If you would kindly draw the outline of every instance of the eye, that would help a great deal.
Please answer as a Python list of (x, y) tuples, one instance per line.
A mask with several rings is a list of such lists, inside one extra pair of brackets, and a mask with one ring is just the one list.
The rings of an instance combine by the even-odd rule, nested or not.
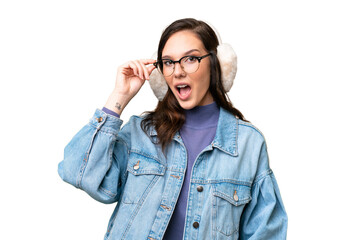
[(189, 56), (185, 58), (184, 61), (184, 62), (189, 63), (196, 63), (194, 62), (198, 61), (196, 57), (194, 56)]
[(164, 66), (168, 67), (173, 65), (173, 61), (171, 60), (163, 60), (162, 63), (163, 61), (163, 66)]

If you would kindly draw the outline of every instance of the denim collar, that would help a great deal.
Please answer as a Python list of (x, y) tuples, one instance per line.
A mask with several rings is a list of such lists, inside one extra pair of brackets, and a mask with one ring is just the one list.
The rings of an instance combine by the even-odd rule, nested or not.
[[(234, 156), (238, 155), (237, 147), (238, 129), (238, 119), (232, 114), (226, 110), (220, 107), (220, 111), (218, 123), (214, 139), (211, 144), (211, 148), (217, 148), (222, 151), (230, 155)], [(175, 141), (182, 142), (179, 132), (176, 132), (173, 138)], [(150, 136), (157, 136), (157, 133), (154, 127), (150, 127)]]
[(238, 121), (236, 117), (232, 114), (226, 110), (221, 107), (220, 106), (220, 111), (217, 129), (216, 128), (216, 133), (213, 141), (211, 145), (223, 151), (228, 154), (233, 156), (237, 156), (238, 154), (237, 148), (238, 128)]

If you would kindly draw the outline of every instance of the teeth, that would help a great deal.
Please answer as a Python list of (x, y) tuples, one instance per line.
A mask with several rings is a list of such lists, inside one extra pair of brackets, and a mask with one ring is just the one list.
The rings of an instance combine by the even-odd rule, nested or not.
[(183, 84), (185, 85), (178, 85), (177, 88), (184, 88), (188, 85)]

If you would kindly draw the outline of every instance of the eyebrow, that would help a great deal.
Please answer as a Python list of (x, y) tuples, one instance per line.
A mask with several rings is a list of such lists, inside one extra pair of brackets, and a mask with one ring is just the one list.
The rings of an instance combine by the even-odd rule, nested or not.
[[(201, 52), (197, 49), (192, 49), (184, 53), (184, 57), (185, 56), (191, 53), (196, 51), (200, 53)], [(171, 59), (171, 56), (167, 55), (163, 56), (162, 55), (162, 59)]]

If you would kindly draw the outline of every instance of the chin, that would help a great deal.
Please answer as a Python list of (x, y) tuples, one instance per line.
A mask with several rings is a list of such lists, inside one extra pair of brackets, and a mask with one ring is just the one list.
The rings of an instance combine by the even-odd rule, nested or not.
[(179, 104), (183, 109), (188, 110), (192, 109), (192, 108), (196, 107), (196, 104), (195, 104), (191, 102), (187, 102), (189, 101), (185, 102), (180, 100), (180, 102), (178, 99)]

